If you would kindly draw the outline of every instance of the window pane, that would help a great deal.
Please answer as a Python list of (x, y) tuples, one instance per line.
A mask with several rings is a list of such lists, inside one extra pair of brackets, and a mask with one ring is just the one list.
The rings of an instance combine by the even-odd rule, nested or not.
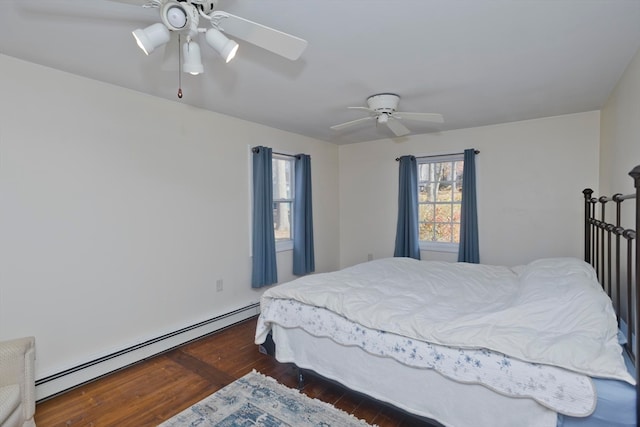
[(424, 182), (419, 184), (419, 202), (431, 202), (436, 201), (439, 196), (439, 192), (437, 183), (433, 182)]
[(462, 161), (456, 161), (455, 164), (454, 168), (455, 170), (456, 180), (462, 183), (462, 179), (464, 166), (464, 162)]
[(451, 224), (436, 223), (435, 228), (435, 241), (440, 242), (451, 242), (452, 238), (453, 232)]
[(434, 220), (434, 205), (430, 204), (419, 204), (419, 222), (433, 222)]
[(447, 183), (439, 183), (438, 188), (438, 197), (437, 201), (442, 202), (450, 202), (452, 199), (452, 186), (450, 182), (445, 182)]
[(419, 240), (424, 241), (434, 241), (434, 224), (432, 223), (421, 223), (423, 222), (419, 223)]
[(430, 175), (430, 168), (431, 164), (425, 163), (423, 163), (418, 165), (418, 180), (421, 181), (427, 181)]
[(444, 181), (452, 181), (453, 179), (453, 171), (452, 164), (451, 162), (447, 162), (446, 163), (442, 163), (438, 164), (440, 165), (439, 169), (440, 171), (439, 180)]
[(453, 210), (453, 214), (452, 221), (455, 223), (460, 223), (461, 217), (461, 205), (459, 204), (455, 204), (452, 206)]
[(274, 200), (292, 200), (292, 189), (290, 184), (292, 181), (291, 171), (292, 173), (292, 161), (287, 159), (282, 159), (274, 158), (272, 161), (273, 189), (273, 196)]
[(455, 243), (459, 243), (460, 231), (460, 225), (459, 223), (457, 224), (453, 224), (453, 242)]
[(276, 241), (285, 240), (291, 240), (291, 212), (292, 202), (274, 202), (274, 227), (275, 237)]
[(452, 221), (452, 206), (449, 204), (438, 204), (440, 205), (436, 205), (436, 214), (435, 221), (438, 222), (447, 222), (447, 223)]
[(424, 202), (428, 200), (428, 188), (427, 184), (423, 182), (419, 182), (418, 185), (418, 202)]
[(455, 201), (459, 203), (462, 201), (462, 186), (460, 185), (458, 186), (456, 186), (453, 196)]

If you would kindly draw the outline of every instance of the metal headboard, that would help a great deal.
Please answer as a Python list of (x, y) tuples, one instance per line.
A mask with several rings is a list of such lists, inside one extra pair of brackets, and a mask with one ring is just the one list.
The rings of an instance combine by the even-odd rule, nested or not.
[[(592, 198), (593, 190), (587, 188), (583, 191), (585, 203), (585, 222), (584, 259), (594, 267), (603, 288), (612, 300), (619, 325), (626, 325), (627, 333), (627, 343), (623, 346), (636, 366), (636, 425), (640, 426), (640, 336), (637, 332), (640, 328), (640, 276), (638, 272), (640, 265), (640, 241), (637, 237), (637, 233), (640, 228), (640, 165), (634, 168), (629, 174), (634, 180), (635, 193), (624, 195), (619, 193), (609, 197)], [(635, 200), (635, 228), (622, 228), (622, 204), (627, 200)], [(607, 220), (607, 205), (611, 201), (615, 206), (615, 221)]]

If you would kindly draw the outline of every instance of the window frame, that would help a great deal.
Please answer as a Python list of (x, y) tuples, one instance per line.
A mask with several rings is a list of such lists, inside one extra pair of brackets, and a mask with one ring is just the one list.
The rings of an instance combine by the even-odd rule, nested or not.
[[(455, 154), (431, 156), (416, 157), (418, 171), (417, 176), (417, 188), (418, 212), (420, 212), (420, 205), (436, 205), (437, 203), (420, 202), (420, 187), (421, 183), (420, 176), (420, 165), (423, 164), (451, 163), (458, 162), (464, 162), (464, 153), (459, 154)], [(454, 253), (458, 252), (459, 248), (459, 242), (439, 242), (423, 240), (419, 240), (419, 246), (420, 250), (428, 251)], [(462, 201), (462, 197), (459, 202), (453, 202), (447, 203), (453, 206), (459, 204), (461, 208)], [(418, 221), (418, 227), (420, 227), (421, 222), (419, 216)], [(459, 224), (452, 221), (448, 224)], [(460, 179), (462, 179), (462, 175), (460, 175)], [(455, 176), (454, 178), (453, 182), (455, 182)]]
[[(290, 184), (291, 192), (290, 190), (291, 198), (289, 199), (281, 198), (279, 199), (273, 198), (274, 208), (276, 203), (290, 203), (290, 239), (282, 240), (275, 240), (276, 248), (276, 252), (288, 251), (293, 250), (293, 234), (294, 228), (293, 223), (294, 219), (293, 212), (293, 208), (295, 197), (295, 160), (294, 156), (272, 153), (272, 168), (275, 169), (275, 161), (285, 161), (289, 163), (290, 167)], [(273, 179), (272, 185), (275, 187), (276, 183)], [(275, 232), (275, 223), (274, 225), (274, 234)]]

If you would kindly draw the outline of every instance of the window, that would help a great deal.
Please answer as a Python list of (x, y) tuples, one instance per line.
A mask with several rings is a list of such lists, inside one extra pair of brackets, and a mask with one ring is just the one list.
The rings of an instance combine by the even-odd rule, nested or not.
[(418, 158), (418, 199), (419, 237), (421, 249), (457, 252), (459, 242), (463, 177), (463, 154), (457, 155)]
[(274, 154), (272, 158), (273, 190), (273, 208), (274, 228), (277, 251), (287, 250), (291, 250), (293, 246), (292, 234), (293, 226), (292, 222), (293, 218), (294, 182), (294, 157), (284, 156)]

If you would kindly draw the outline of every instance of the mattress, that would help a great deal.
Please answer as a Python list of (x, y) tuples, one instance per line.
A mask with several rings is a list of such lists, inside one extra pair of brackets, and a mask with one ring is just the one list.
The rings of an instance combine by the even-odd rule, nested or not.
[[(511, 398), (493, 392), (480, 385), (465, 385), (448, 379), (431, 370), (411, 368), (392, 359), (383, 357), (374, 357), (357, 347), (340, 345), (328, 338), (318, 338), (299, 328), (285, 328), (274, 324), (272, 334), (276, 349), (276, 360), (285, 363), (292, 363), (301, 368), (311, 370), (327, 378), (334, 380), (351, 389), (362, 393), (418, 416), (434, 420), (448, 427), (512, 427), (516, 425), (520, 427), (635, 427), (635, 387), (623, 381), (594, 379), (598, 397), (596, 408), (590, 416), (578, 418), (560, 415), (528, 399)], [(633, 364), (626, 357), (629, 372), (633, 375)], [(336, 369), (335, 360), (339, 361), (340, 368)]]
[[(593, 380), (596, 390), (597, 402), (595, 411), (588, 417), (583, 417), (579, 418), (560, 415), (558, 417), (558, 427), (636, 427), (636, 388), (628, 383), (620, 381), (594, 378)], [(629, 373), (634, 377), (637, 375), (633, 363), (626, 352), (623, 352), (626, 367)], [(622, 337), (627, 336), (623, 332)]]
[(273, 332), (277, 360), (284, 363), (294, 363), (300, 368), (312, 370), (322, 376), (336, 381), (352, 390), (362, 393), (418, 416), (435, 420), (448, 427), (514, 427), (556, 427), (557, 414), (529, 399), (509, 398), (493, 392), (482, 386), (474, 384), (466, 385), (449, 380), (432, 370), (411, 368), (387, 357), (374, 357), (357, 347), (340, 345), (327, 338), (317, 338), (298, 328), (289, 329), (274, 325)]

